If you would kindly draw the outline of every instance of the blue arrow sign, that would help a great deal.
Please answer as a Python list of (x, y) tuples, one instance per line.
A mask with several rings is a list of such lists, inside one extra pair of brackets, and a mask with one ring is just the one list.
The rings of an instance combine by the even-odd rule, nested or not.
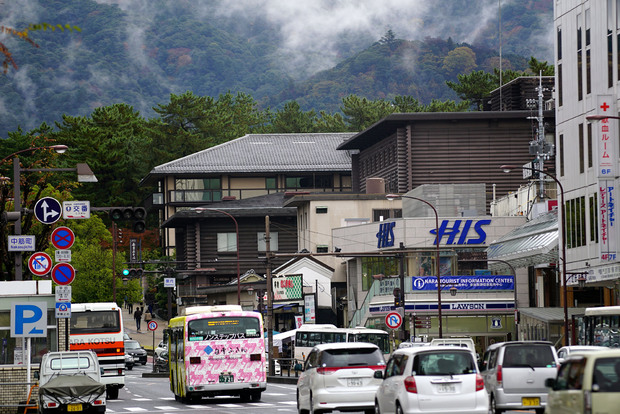
[(34, 212), (35, 216), (41, 223), (46, 224), (52, 224), (59, 220), (61, 216), (62, 208), (61, 204), (55, 199), (51, 197), (45, 197), (37, 201), (34, 208)]

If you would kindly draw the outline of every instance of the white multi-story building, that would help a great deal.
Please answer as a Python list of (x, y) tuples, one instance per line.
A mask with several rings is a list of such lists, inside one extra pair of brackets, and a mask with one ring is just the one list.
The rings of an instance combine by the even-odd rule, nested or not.
[(617, 184), (620, 173), (618, 146), (620, 128), (618, 124), (618, 94), (620, 82), (620, 0), (554, 0), (556, 87), (555, 93), (556, 123), (556, 174), (564, 189), (566, 233), (565, 245), (568, 286), (577, 285), (575, 274), (581, 273), (587, 275), (586, 287), (599, 289), (591, 289), (592, 294), (599, 294), (601, 305), (618, 304), (618, 285), (620, 281), (619, 232), (620, 223), (616, 219)]

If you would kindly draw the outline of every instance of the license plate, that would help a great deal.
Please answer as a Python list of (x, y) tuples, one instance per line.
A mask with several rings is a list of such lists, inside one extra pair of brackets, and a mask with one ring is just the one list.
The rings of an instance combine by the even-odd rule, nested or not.
[(82, 411), (82, 404), (69, 404), (67, 407), (67, 411), (69, 412), (73, 412)]
[(540, 399), (537, 397), (523, 397), (522, 400), (522, 405), (525, 406), (539, 406), (540, 404)]
[(134, 361), (138, 361), (141, 359), (138, 357), (134, 357)]
[(358, 378), (348, 378), (347, 381), (347, 386), (350, 387), (361, 387), (363, 384), (362, 379)]
[(220, 374), (219, 377), (219, 382), (222, 383), (230, 383), (234, 382), (234, 376), (232, 375), (224, 374)]
[(456, 388), (454, 385), (450, 384), (439, 384), (437, 389), (438, 393), (454, 393), (456, 392)]

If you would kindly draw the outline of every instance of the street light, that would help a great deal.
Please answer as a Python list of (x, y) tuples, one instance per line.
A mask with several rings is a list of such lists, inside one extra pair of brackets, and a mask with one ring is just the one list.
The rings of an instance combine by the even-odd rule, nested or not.
[(198, 211), (211, 211), (218, 212), (227, 216), (232, 219), (235, 225), (236, 241), (236, 248), (237, 270), (237, 293), (238, 305), (241, 305), (240, 290), (240, 263), (239, 248), (240, 250), (239, 241), (239, 230), (238, 223), (234, 216), (227, 212), (216, 208), (202, 207), (196, 207), (191, 210)]
[(562, 256), (562, 271), (563, 291), (564, 301), (563, 299), (564, 321), (564, 345), (568, 345), (569, 328), (568, 315), (568, 305), (567, 301), (568, 297), (567, 286), (566, 259), (566, 238), (565, 219), (565, 215), (563, 210), (565, 206), (564, 199), (564, 190), (562, 185), (555, 175), (532, 167), (522, 166), (521, 167), (509, 165), (503, 165), (499, 167), (506, 173), (508, 173), (512, 170), (518, 168), (532, 170), (530, 171), (541, 173), (546, 175), (554, 180), (560, 189), (560, 211), (562, 219), (560, 225), (562, 242), (561, 246)]
[(423, 199), (411, 196), (396, 194), (387, 194), (386, 197), (389, 200), (393, 200), (399, 198), (407, 198), (415, 200), (422, 202), (426, 204), (433, 210), (435, 217), (436, 224), (435, 225), (435, 232), (436, 238), (435, 242), (436, 246), (436, 268), (437, 286), (438, 318), (439, 322), (438, 326), (438, 330), (439, 338), (443, 338), (442, 327), (442, 314), (441, 295), (441, 291), (440, 258), (440, 253), (439, 226), (438, 213), (433, 204)]

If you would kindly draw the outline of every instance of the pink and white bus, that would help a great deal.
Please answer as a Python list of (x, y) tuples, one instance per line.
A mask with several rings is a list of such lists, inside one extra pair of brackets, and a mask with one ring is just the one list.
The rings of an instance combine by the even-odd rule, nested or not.
[(266, 390), (265, 347), (263, 336), (263, 321), (260, 313), (245, 311), (238, 305), (224, 305), (222, 306), (201, 306), (185, 308), (184, 315), (170, 319), (167, 331), (170, 375), (170, 387), (177, 400), (185, 403), (199, 401), (203, 396), (208, 397), (222, 395), (239, 395), (243, 400), (260, 401), (262, 391)]

